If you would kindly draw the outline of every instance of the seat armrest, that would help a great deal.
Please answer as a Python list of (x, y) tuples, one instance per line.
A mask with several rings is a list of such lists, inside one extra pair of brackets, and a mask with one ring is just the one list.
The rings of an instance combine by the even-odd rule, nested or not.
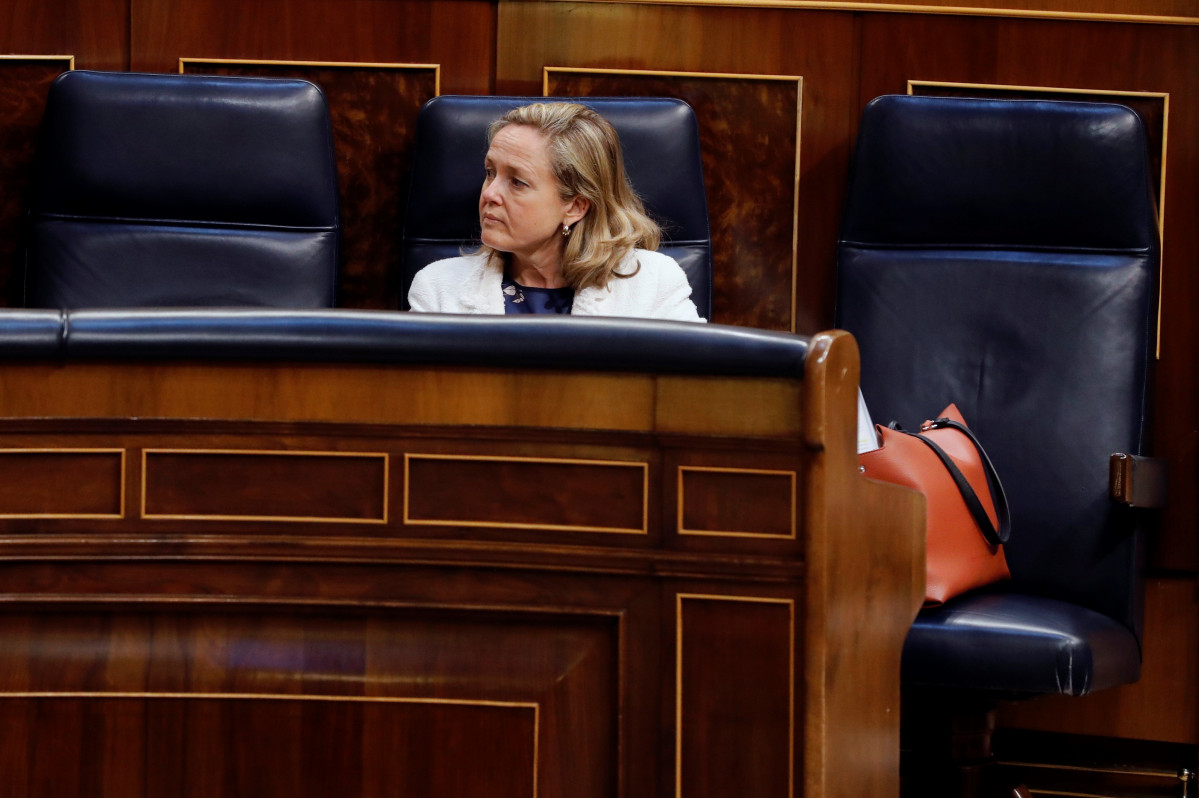
[(1109, 491), (1112, 499), (1132, 507), (1153, 508), (1165, 507), (1167, 495), (1167, 469), (1165, 460), (1156, 458), (1119, 453), (1112, 453), (1109, 463)]

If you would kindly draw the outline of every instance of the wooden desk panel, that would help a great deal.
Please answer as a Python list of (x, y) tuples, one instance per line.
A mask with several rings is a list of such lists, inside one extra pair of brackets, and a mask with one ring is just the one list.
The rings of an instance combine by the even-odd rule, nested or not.
[[(802, 380), (304, 364), (8, 363), (0, 372), (0, 468), (19, 469), (23, 450), (105, 453), (105, 477), (80, 466), (88, 495), (122, 495), (124, 512), (103, 517), (81, 512), (0, 516), (0, 790), (11, 795), (324, 795), (331, 778), (345, 795), (718, 796), (896, 796), (898, 789), (898, 667), (903, 637), (922, 598), (922, 502), (916, 495), (861, 478), (853, 452), (857, 362), (853, 339), (840, 333), (817, 336)], [(71, 469), (33, 471), (59, 483), (40, 492), (76, 509)]]

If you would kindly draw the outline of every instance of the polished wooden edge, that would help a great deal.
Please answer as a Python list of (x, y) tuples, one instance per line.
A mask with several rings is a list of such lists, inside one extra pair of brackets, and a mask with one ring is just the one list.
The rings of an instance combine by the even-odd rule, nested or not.
[(331, 61), (251, 59), (200, 58), (194, 57), (180, 57), (178, 69), (180, 74), (185, 74), (185, 65), (192, 64), (290, 66), (360, 69), (433, 70), (435, 83), (434, 88), (434, 96), (440, 96), (440, 87), (441, 69), (440, 64), (422, 63), (374, 62)]
[[(791, 8), (807, 10), (921, 14), (1088, 21), (1183, 25), (1199, 25), (1199, 15), (1194, 16), (1024, 9), (975, 6), (946, 6), (919, 4), (899, 4), (872, 2), (827, 2), (823, 0), (542, 0), (543, 2), (620, 3), (631, 3), (642, 5), (708, 6), (760, 8)], [(526, 0), (506, 0), (520, 3)]]
[[(797, 476), (794, 470), (752, 469), (721, 467), (679, 466), (677, 470), (677, 512), (676, 533), (681, 536), (699, 536), (788, 540), (794, 540), (797, 536), (796, 506), (797, 490)], [(685, 494), (684, 472), (751, 474), (771, 476), (785, 476), (790, 478), (790, 532), (784, 535), (727, 530), (697, 530), (685, 528), (683, 521)]]
[[(371, 426), (401, 425), (411, 430), (467, 426), (494, 429), (557, 428), (594, 434), (730, 437), (794, 441), (800, 430), (800, 404), (794, 399), (803, 391), (802, 380), (792, 377), (722, 376), (593, 371), (589, 372), (350, 363), (165, 361), (108, 361), (68, 362), (37, 360), (6, 363), (0, 375), (0, 425), (28, 424), (37, 419), (85, 420), (96, 423), (135, 419), (144, 424), (203, 419), (214, 422), (353, 424)], [(765, 413), (731, 415), (694, 400), (715, 390), (728, 403), (754, 401), (768, 406)], [(560, 392), (587, 396), (594, 406), (557, 402), (521, 403), (518, 397), (531, 390), (540, 398)], [(428, 402), (419, 397), (433, 390), (456, 401)], [(477, 397), (490, 395), (504, 398), (483, 402)], [(612, 403), (595, 401), (610, 396)]]
[[(382, 452), (361, 452), (280, 450), (219, 449), (156, 448), (142, 448), (140, 496), (140, 517), (147, 520), (163, 520), (233, 522), (332, 523), (386, 525), (389, 521), (388, 497), (390, 493), (390, 455)], [(378, 518), (347, 518), (328, 516), (288, 516), (151, 513), (147, 512), (148, 462), (150, 455), (175, 454), (209, 456), (218, 455), (322, 457), (369, 459), (381, 459), (383, 467), (383, 477), (382, 517)]]
[(740, 73), (629, 69), (544, 66), (542, 77), (542, 96), (550, 96), (549, 79), (552, 73), (575, 74), (597, 74), (738, 80), (764, 80), (796, 83), (796, 114), (794, 166), (792, 208), (792, 245), (790, 274), (791, 280), (790, 331), (795, 333), (797, 326), (797, 293), (798, 281), (799, 194), (801, 174), (803, 83), (803, 76), (760, 73)]
[(1024, 91), (1037, 91), (1082, 94), (1106, 94), (1116, 96), (1130, 96), (1168, 98), (1170, 93), (1136, 90), (1122, 90), (1031, 85), (1011, 84), (997, 84), (962, 82), (946, 81), (933, 81), (911, 79), (907, 81), (908, 93), (911, 94), (912, 87), (921, 86), (997, 90)]
[[(805, 412), (803, 419), (804, 443), (814, 448), (827, 450), (831, 442), (837, 454), (856, 461), (856, 451), (853, 439), (856, 422), (840, 428), (834, 419), (849, 409), (849, 405), (835, 408), (834, 403), (851, 402), (855, 420), (859, 371), (859, 358), (856, 340), (845, 330), (829, 330), (811, 336), (809, 352), (805, 361), (805, 370), (802, 387)], [(843, 440), (830, 441), (828, 436), (838, 433)]]
[(665, 70), (651, 70), (624, 68), (599, 68), (577, 67), (543, 66), (543, 96), (549, 96), (549, 76), (554, 73), (573, 74), (601, 74), (658, 77), (680, 77), (726, 79), (769, 80), (791, 82), (802, 82), (802, 76), (758, 73), (712, 72)]
[(802, 165), (801, 161), (803, 132), (802, 125), (804, 86), (803, 78), (799, 76), (797, 91), (795, 169), (793, 180), (792, 252), (791, 289), (791, 332), (797, 332), (799, 273), (798, 261), (799, 241), (799, 201)]
[(682, 796), (683, 681), (682, 677), (684, 646), (683, 602), (687, 600), (698, 601), (716, 601), (786, 605), (789, 613), (788, 671), (788, 798), (793, 798), (795, 791), (795, 757), (796, 725), (795, 721), (796, 623), (795, 601), (791, 599), (756, 596), (678, 592), (675, 599), (676, 625), (675, 656), (675, 796)]
[(179, 699), (202, 700), (255, 700), (402, 704), (442, 705), (532, 710), (539, 721), (540, 705), (535, 702), (393, 696), (369, 696), (322, 694), (185, 692), (127, 691), (0, 691), (0, 699), (144, 699), (175, 700)]
[(406, 599), (361, 598), (236, 596), (207, 594), (193, 595), (148, 596), (144, 593), (135, 595), (93, 595), (39, 594), (33, 600), (29, 595), (0, 594), (0, 602), (8, 610), (44, 605), (72, 606), (82, 604), (104, 606), (107, 613), (112, 608), (139, 605), (170, 611), (177, 605), (191, 608), (221, 605), (238, 605), (297, 609), (328, 610), (345, 608), (373, 610), (427, 610), (452, 613), (495, 613), (546, 616), (592, 617), (624, 623), (626, 610), (619, 609), (564, 605), (557, 606), (498, 603), (429, 602)]
[[(404, 453), (403, 503), (403, 521), (404, 525), (423, 526), (477, 527), (553, 531), (593, 532), (638, 535), (648, 535), (649, 493), (649, 463), (636, 461), (592, 460), (577, 458), (560, 458), (450, 454)], [(412, 518), (410, 511), (410, 463), (415, 460), (474, 461), (537, 463), (561, 465), (640, 468), (642, 472), (642, 497), (641, 528), (603, 527), (579, 525), (531, 524), (510, 522), (468, 521)]]
[[(82, 563), (116, 569), (132, 563), (170, 563), (218, 566), (232, 568), (266, 563), (305, 566), (337, 565), (346, 567), (392, 565), (419, 567), (480, 567), (495, 571), (556, 571), (565, 573), (669, 577), (693, 577), (701, 567), (713, 581), (734, 581), (740, 584), (787, 585), (803, 578), (808, 571), (803, 559), (775, 554), (716, 557), (706, 553), (608, 547), (571, 540), (558, 543), (412, 538), (315, 537), (295, 535), (214, 535), (185, 534), (166, 536), (161, 534), (119, 535), (95, 533), (63, 535), (12, 533), (0, 537), (1, 562), (37, 568), (43, 565)], [(63, 592), (57, 597), (39, 594), (37, 602), (79, 600)], [(27, 601), (26, 597), (5, 593), (0, 585), (0, 603)], [(171, 543), (170, 554), (162, 553), (164, 541)], [(103, 594), (92, 591), (88, 602)], [(114, 595), (114, 600), (125, 601), (128, 597)]]
[(120, 475), (118, 487), (119, 495), (119, 507), (117, 513), (0, 513), (0, 520), (34, 520), (38, 519), (55, 520), (120, 520), (126, 518), (126, 450), (121, 448), (10, 448), (0, 449), (0, 456), (15, 454), (104, 454), (120, 456)]

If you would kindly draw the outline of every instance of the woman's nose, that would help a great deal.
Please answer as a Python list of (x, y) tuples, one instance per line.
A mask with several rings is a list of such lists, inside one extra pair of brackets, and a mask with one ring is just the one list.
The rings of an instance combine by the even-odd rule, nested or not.
[(500, 194), (495, 188), (495, 181), (489, 181), (484, 183), (481, 194), (482, 199), (488, 203), (499, 204), (500, 200)]

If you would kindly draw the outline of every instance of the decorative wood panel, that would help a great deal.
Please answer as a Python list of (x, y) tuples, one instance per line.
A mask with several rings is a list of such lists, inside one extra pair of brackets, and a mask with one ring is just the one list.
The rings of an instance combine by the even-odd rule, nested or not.
[[(648, 465), (644, 463), (610, 462), (563, 459), (410, 454), (405, 457), (404, 523), (414, 525), (512, 527), (562, 531), (583, 531), (634, 534), (648, 534)], [(559, 500), (564, 494), (573, 497), (569, 503)]]
[[(459, 706), (536, 705), (536, 767), (527, 762), (527, 711), (506, 709), (486, 725), (507, 739), (492, 790), (468, 781), (469, 793), (525, 789), (533, 771), (538, 798), (662, 797), (684, 795), (791, 795), (800, 783), (811, 798), (890, 798), (898, 792), (898, 660), (904, 634), (919, 605), (920, 508), (913, 493), (860, 478), (853, 453), (855, 347), (849, 335), (817, 335), (802, 376), (776, 377), (528, 372), (497, 367), (221, 362), (8, 362), (0, 372), (0, 429), (8, 446), (124, 449), (145, 454), (125, 466), (169, 503), (147, 509), (249, 514), (237, 524), (132, 514), (115, 521), (0, 519), (4, 583), (0, 606), (0, 701), (28, 701), (0, 722), (0, 754), (28, 763), (28, 740), (51, 747), (64, 773), (0, 768), (0, 793), (138, 796), (136, 781), (161, 794), (179, 794), (173, 766), (212, 768), (205, 790), (220, 794), (291, 795), (333, 773), (357, 785), (346, 759), (358, 751), (362, 773), (386, 793), (456, 794), (431, 745), (467, 758), (478, 739)], [(795, 473), (802, 502), (795, 539), (685, 538), (661, 530), (674, 525), (676, 465)], [(452, 515), (483, 509), (484, 525), (294, 523), (276, 512), (316, 517), (349, 496), (375, 496), (376, 470), (344, 476), (344, 465), (377, 462), (365, 451), (409, 456), (409, 496), (450, 483), (455, 489), (426, 506)], [(633, 417), (578, 411), (625, 402), (639, 396)], [(513, 500), (528, 499), (535, 515), (495, 519)], [(747, 407), (762, 410), (750, 427), (722, 421)], [(259, 759), (268, 774), (291, 771), (257, 783), (244, 764)], [(395, 778), (386, 758), (421, 765)], [(493, 520), (529, 527), (488, 529)]]
[(0, 518), (116, 519), (124, 516), (124, 475), (125, 453), (120, 449), (0, 449)]
[[(52, 795), (61, 797), (126, 798), (139, 795), (208, 798), (244, 796), (395, 795), (482, 795), (510, 798), (532, 798), (537, 795), (537, 707), (373, 699), (267, 696), (241, 698), (201, 695), (98, 696), (0, 697), (1, 789), (8, 796)], [(117, 745), (130, 754), (116, 759), (108, 753)], [(219, 750), (203, 743), (212, 739), (224, 740)], [(68, 750), (72, 766), (63, 767)]]
[(224, 609), (180, 612), (164, 608), (61, 613), (52, 619), (9, 612), (1, 614), (0, 693), (0, 793), (15, 796), (128, 796), (467, 795), (592, 798), (614, 795), (617, 715), (617, 627), (612, 618), (593, 614), (518, 613), (485, 607), (450, 612), (433, 608), (315, 609), (297, 614), (238, 608), (247, 597), (224, 594)]
[(246, 62), (182, 58), (179, 66), (180, 72), (230, 75), (303, 78), (321, 86), (328, 100), (336, 150), (341, 206), (342, 234), (338, 306), (358, 308), (393, 309), (399, 308), (400, 235), (405, 210), (417, 111), (439, 91), (439, 68), (435, 65), (344, 63)]
[(795, 330), (795, 311), (793, 303), (796, 281), (797, 199), (799, 188), (799, 153), (803, 79), (799, 77), (545, 67), (542, 92), (547, 96), (667, 96), (685, 100), (695, 109), (699, 125), (713, 244), (713, 321), (771, 329)]
[(796, 534), (796, 474), (792, 471), (780, 471), (686, 466), (678, 468), (678, 533), (684, 535), (695, 535), (778, 538), (794, 539)]
[(146, 449), (143, 453), (142, 516), (149, 519), (262, 520), (302, 522), (387, 523), (388, 457), (384, 454), (360, 453), (170, 450)]
[(33, 170), (37, 134), (41, 121), (50, 84), (60, 74), (73, 68), (74, 56), (14, 56), (0, 55), (0, 186), (4, 187), (0, 194), (0, 304), (19, 308), (23, 303), (24, 251), (26, 245), (23, 222)]
[[(793, 771), (795, 694), (794, 689), (795, 611), (791, 601), (751, 597), (683, 594), (677, 595), (677, 636), (676, 795), (697, 798), (724, 795), (714, 785), (737, 784), (741, 795), (790, 797), (796, 793)], [(734, 729), (754, 729), (748, 736)]]
[[(329, 62), (440, 64), (443, 71), (443, 90), (451, 93), (488, 94), (494, 79), (496, 2), (492, 0), (259, 0), (248, 4), (222, 0), (124, 0), (130, 4), (126, 21), (129, 38), (130, 68), (135, 71), (165, 72), (176, 70), (180, 55), (214, 59)], [(88, 3), (118, 0), (73, 0)]]
[[(828, 10), (917, 14), (951, 13), (957, 15), (970, 15), (1017, 18), (1063, 19), (1114, 22), (1152, 22), (1168, 24), (1199, 24), (1199, 14), (1190, 0), (923, 0), (919, 2), (908, 0), (770, 0), (769, 6), (809, 10)], [(695, 4), (696, 0), (643, 0), (648, 4), (681, 5)], [(710, 5), (736, 5), (739, 0), (705, 0)], [(612, 0), (570, 0), (574, 2), (608, 2)]]
[(132, 0), (6, 0), (0, 13), (0, 53), (21, 53), (47, 55), (70, 53), (77, 59), (77, 66), (84, 69), (121, 70), (129, 68), (129, 19)]
[[(800, 189), (795, 213), (797, 283), (792, 301), (796, 332), (814, 333), (831, 325), (834, 289), (833, 264), (857, 109), (860, 18), (850, 13), (768, 7), (614, 3), (571, 3), (528, 1), (499, 3), (496, 93), (522, 95), (541, 91), (546, 66), (588, 70), (625, 70), (803, 77)], [(760, 120), (730, 116), (720, 121), (752, 144), (750, 153), (738, 153), (738, 164), (757, 156), (763, 148), (750, 135)], [(782, 262), (736, 264), (747, 272), (786, 270)], [(738, 187), (738, 196), (750, 203), (762, 203), (754, 184)], [(777, 210), (784, 228), (792, 224), (788, 211)], [(774, 181), (790, 180), (789, 170), (771, 176)]]

